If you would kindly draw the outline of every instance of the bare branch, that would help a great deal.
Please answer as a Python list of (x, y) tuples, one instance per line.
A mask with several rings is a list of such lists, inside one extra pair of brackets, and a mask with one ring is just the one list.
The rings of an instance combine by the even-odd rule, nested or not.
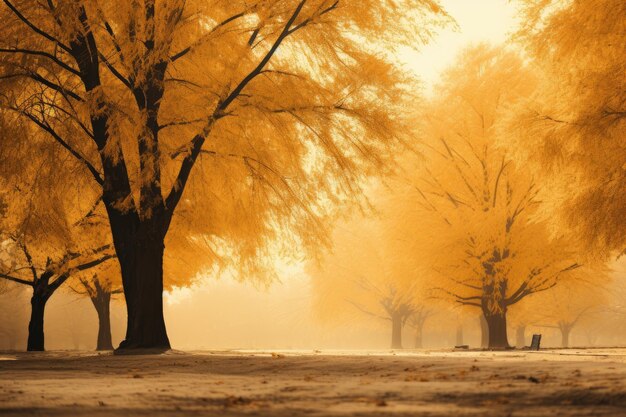
[(336, 0), (332, 5), (322, 10), (310, 17), (306, 19), (297, 25), (292, 29), (291, 28), (290, 33), (292, 33), (306, 26), (312, 22), (316, 17), (320, 17), (328, 13), (337, 8), (338, 4), (339, 4), (339, 0)]
[(0, 53), (19, 53), (29, 55), (37, 56), (41, 56), (49, 59), (58, 65), (62, 68), (75, 75), (80, 75), (80, 72), (64, 62), (55, 56), (47, 52), (43, 51), (33, 50), (21, 48), (10, 48), (12, 49), (4, 48), (0, 48)]
[(99, 172), (88, 160), (66, 142), (49, 124), (40, 120), (36, 117), (29, 113), (15, 108), (13, 108), (30, 119), (41, 128), (47, 132), (62, 146), (72, 154), (77, 159), (85, 165), (99, 185), (104, 185), (104, 180)]
[(91, 260), (76, 266), (67, 271), (60, 275), (54, 282), (49, 285), (50, 291), (54, 291), (62, 285), (70, 276), (72, 271), (83, 271), (96, 266), (108, 260), (116, 257), (116, 254), (106, 254), (97, 259)]
[[(211, 31), (202, 38), (205, 38), (210, 35), (218, 29), (224, 26), (233, 21), (245, 16), (245, 12), (241, 12), (230, 17), (221, 22), (211, 29)], [(193, 49), (193, 45), (190, 45), (174, 55), (170, 57), (170, 61), (173, 62), (183, 57), (187, 54)]]
[(1, 278), (21, 284), (31, 286), (35, 285), (34, 284), (34, 283), (30, 281), (15, 277), (6, 274), (0, 273), (0, 278)]
[(109, 61), (102, 53), (99, 53), (99, 55), (100, 59), (114, 76), (124, 84), (127, 88), (132, 90), (133, 88), (132, 84), (129, 79), (128, 79), (121, 74)]
[(366, 314), (379, 319), (386, 320), (391, 320), (391, 318), (375, 314), (363, 308), (357, 304), (349, 300), (346, 300), (347, 302), (351, 304), (360, 311)]

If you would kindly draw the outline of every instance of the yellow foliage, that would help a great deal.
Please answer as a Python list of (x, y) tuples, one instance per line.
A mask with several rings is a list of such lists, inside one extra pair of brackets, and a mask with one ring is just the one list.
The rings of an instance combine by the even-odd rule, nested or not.
[(553, 188), (562, 200), (560, 215), (574, 231), (572, 236), (604, 255), (623, 251), (626, 247), (625, 219), (626, 201), (626, 72), (624, 64), (626, 53), (626, 3), (620, 0), (520, 1), (524, 6), (524, 24), (517, 36), (542, 72), (542, 82), (537, 91), (512, 117), (510, 129), (517, 134), (521, 152), (531, 166), (540, 161), (540, 169), (554, 174), (556, 184)]

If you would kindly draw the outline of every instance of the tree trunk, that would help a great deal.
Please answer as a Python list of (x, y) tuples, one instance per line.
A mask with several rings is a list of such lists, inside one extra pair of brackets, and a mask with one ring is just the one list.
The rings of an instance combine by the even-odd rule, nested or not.
[(488, 311), (484, 311), (485, 319), (487, 323), (488, 331), (489, 335), (488, 340), (488, 348), (493, 349), (502, 349), (509, 348), (507, 333), (506, 314), (506, 309), (502, 309), (504, 310), (494, 313)]
[(402, 316), (399, 314), (393, 314), (392, 317), (392, 334), (391, 349), (402, 349)]
[(481, 331), (481, 348), (487, 348), (489, 345), (489, 329), (484, 314), (480, 314), (478, 318)]
[(569, 338), (571, 330), (571, 326), (562, 326), (560, 328), (562, 339), (561, 346), (565, 348), (569, 347)]
[(456, 330), (456, 346), (459, 346), (463, 345), (464, 337), (463, 333), (463, 329), (462, 325), (458, 324)]
[(124, 290), (127, 306), (128, 317), (126, 339), (120, 344), (119, 349), (133, 349), (138, 348), (164, 350), (170, 349), (170, 345), (165, 326), (163, 311), (163, 267), (164, 237), (159, 228), (157, 218), (150, 221), (140, 222), (137, 235), (129, 234), (124, 230), (118, 232), (125, 237), (123, 254), (120, 260)]
[(415, 342), (414, 347), (417, 349), (419, 349), (423, 348), (423, 341), (422, 328), (421, 326), (417, 326), (416, 328), (415, 335)]
[(525, 341), (525, 327), (527, 327), (523, 325), (519, 325), (516, 330), (516, 347), (519, 348), (526, 346)]
[(35, 291), (31, 299), (31, 316), (28, 328), (28, 332), (27, 351), (44, 351), (44, 315), (47, 298)]
[(92, 303), (93, 303), (97, 313), (99, 326), (98, 331), (96, 350), (100, 351), (105, 350), (113, 350), (110, 320), (110, 305), (111, 293), (98, 285), (96, 285), (96, 296), (91, 298)]

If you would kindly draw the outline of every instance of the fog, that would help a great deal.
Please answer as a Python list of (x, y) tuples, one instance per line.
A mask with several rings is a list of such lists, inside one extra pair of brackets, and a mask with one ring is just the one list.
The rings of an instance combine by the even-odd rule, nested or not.
[[(174, 349), (187, 350), (329, 350), (389, 350), (391, 329), (389, 321), (375, 320), (355, 309), (349, 317), (331, 321), (321, 318), (315, 307), (309, 277), (297, 266), (292, 266), (287, 276), (265, 288), (227, 278), (204, 277), (194, 287), (174, 290), (165, 296), (165, 316)], [(93, 305), (86, 299), (71, 292), (64, 292), (53, 298), (48, 306), (45, 327), (47, 348), (51, 350), (95, 350), (98, 321)], [(461, 315), (457, 312), (442, 310), (426, 321), (423, 332), (423, 348), (453, 348), (457, 343), (457, 322), (462, 321), (463, 344), (480, 348), (480, 328), (478, 313)], [(14, 287), (8, 293), (0, 295), (0, 336), (0, 349), (25, 349), (29, 314), (28, 294), (18, 287)], [(626, 333), (622, 324), (624, 313), (613, 313), (608, 305), (606, 310), (592, 315), (572, 332), (571, 346), (613, 347), (626, 345)], [(126, 325), (125, 309), (122, 296), (118, 296), (111, 306), (112, 334), (114, 346), (123, 339)], [(561, 335), (557, 329), (531, 326), (526, 333), (527, 340), (533, 332), (542, 334), (544, 347), (560, 347)], [(626, 279), (626, 259), (613, 264), (615, 285), (621, 285)], [(415, 331), (408, 326), (403, 329), (403, 345), (409, 349), (413, 348)], [(513, 342), (516, 330), (511, 327), (509, 333)]]

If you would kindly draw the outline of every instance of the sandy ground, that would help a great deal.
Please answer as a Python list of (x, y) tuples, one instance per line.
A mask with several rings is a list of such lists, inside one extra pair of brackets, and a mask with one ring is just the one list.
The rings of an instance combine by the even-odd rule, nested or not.
[(253, 351), (197, 352), (171, 352), (161, 355), (117, 356), (83, 352), (53, 352), (37, 354), (0, 353), (0, 415), (83, 416), (386, 416), (626, 416), (626, 349), (570, 349), (535, 352), (516, 351), (500, 352), (456, 352), (434, 351), (382, 352), (265, 352)]

